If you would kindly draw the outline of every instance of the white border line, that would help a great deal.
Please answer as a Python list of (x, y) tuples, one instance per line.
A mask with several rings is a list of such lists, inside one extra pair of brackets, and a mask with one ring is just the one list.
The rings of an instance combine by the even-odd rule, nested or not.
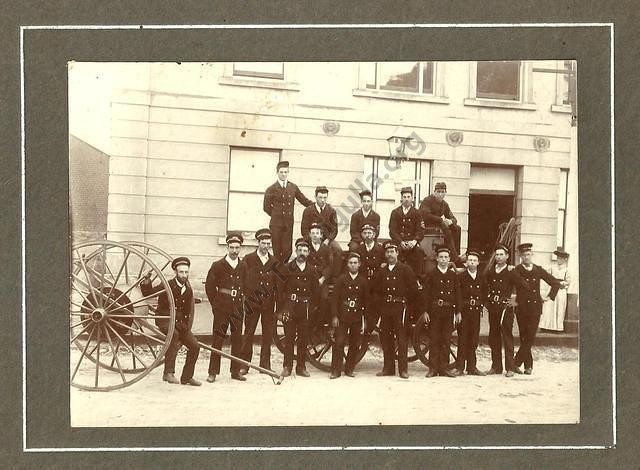
[[(343, 450), (348, 451), (381, 450), (517, 450), (546, 449), (550, 450), (607, 449), (617, 446), (616, 332), (615, 301), (615, 129), (614, 96), (614, 22), (593, 23), (443, 23), (431, 24), (427, 23), (383, 24), (272, 24), (194, 25), (20, 25), (20, 32), (21, 124), (21, 227), (22, 245), (21, 249), (22, 285), (22, 374), (23, 378), (22, 397), (22, 436), (23, 452), (115, 452), (138, 451), (163, 452), (170, 451), (285, 451), (308, 450)], [(25, 70), (24, 55), (24, 30), (120, 30), (143, 29), (313, 29), (368, 28), (372, 29), (395, 28), (518, 28), (520, 27), (540, 28), (547, 27), (610, 27), (610, 65), (611, 177), (611, 232), (612, 268), (611, 272), (612, 294), (611, 318), (612, 324), (612, 445), (568, 446), (556, 445), (540, 446), (353, 446), (259, 447), (255, 446), (237, 447), (128, 447), (76, 448), (28, 448), (26, 442), (26, 250), (25, 242), (26, 238), (25, 198), (26, 160), (24, 74)]]

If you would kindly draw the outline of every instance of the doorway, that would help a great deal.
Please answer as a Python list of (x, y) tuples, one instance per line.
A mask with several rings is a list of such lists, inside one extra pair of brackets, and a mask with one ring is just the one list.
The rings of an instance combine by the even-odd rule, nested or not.
[(472, 248), (480, 252), (481, 262), (485, 262), (490, 258), (498, 236), (500, 224), (508, 222), (514, 215), (514, 195), (502, 195), (492, 194), (472, 193), (469, 197), (469, 216), (468, 247)]

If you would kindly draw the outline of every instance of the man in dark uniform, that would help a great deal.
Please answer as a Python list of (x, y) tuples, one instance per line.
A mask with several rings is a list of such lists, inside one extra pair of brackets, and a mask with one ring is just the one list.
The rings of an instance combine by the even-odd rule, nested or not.
[(294, 341), (296, 341), (296, 350), (297, 358), (296, 375), (304, 377), (310, 377), (305, 365), (308, 340), (308, 326), (310, 317), (314, 314), (314, 310), (318, 294), (319, 274), (316, 270), (307, 260), (309, 253), (309, 243), (303, 238), (299, 238), (296, 242), (296, 258), (287, 264), (283, 271), (283, 277), (278, 279), (279, 284), (278, 291), (280, 311), (283, 317), (285, 336), (285, 346), (282, 376), (290, 376), (293, 364), (294, 348)]
[(425, 235), (422, 226), (422, 217), (413, 204), (413, 191), (411, 187), (405, 187), (400, 190), (401, 196), (401, 205), (393, 210), (390, 215), (389, 228), (390, 237), (398, 247), (400, 251), (400, 260), (405, 261), (413, 269), (415, 276), (421, 276), (424, 266), (424, 252), (421, 247), (420, 243)]
[(425, 377), (432, 377), (436, 375), (451, 377), (455, 377), (459, 374), (457, 370), (449, 370), (448, 362), (451, 334), (454, 326), (460, 323), (461, 318), (460, 309), (461, 302), (459, 285), (456, 270), (450, 267), (450, 252), (447, 247), (442, 246), (437, 249), (437, 267), (427, 274), (423, 293), (427, 312), (424, 315), (425, 322), (429, 324), (429, 338), (430, 342), (429, 357), (430, 367)]
[[(175, 330), (169, 346), (164, 356), (164, 365), (163, 380), (173, 384), (181, 383), (186, 385), (201, 386), (200, 382), (193, 378), (195, 365), (199, 354), (200, 348), (197, 340), (191, 332), (194, 316), (194, 300), (193, 291), (188, 280), (190, 264), (190, 260), (186, 257), (178, 257), (173, 260), (171, 264), (176, 276), (168, 282), (174, 299), (175, 311)], [(140, 284), (141, 291), (144, 297), (162, 291), (158, 297), (157, 316), (169, 316), (169, 305), (168, 296), (161, 284), (153, 288), (149, 272)], [(175, 364), (177, 353), (183, 343), (188, 350), (180, 381), (175, 376)], [(166, 335), (168, 331), (168, 319), (156, 319), (156, 325)]]
[[(360, 348), (366, 310), (366, 303), (368, 299), (368, 283), (365, 274), (360, 273), (360, 256), (356, 253), (349, 253), (347, 257), (347, 271), (339, 276), (336, 281), (332, 298), (332, 310), (333, 314), (332, 325), (335, 330), (335, 340), (332, 351), (332, 365), (330, 378), (334, 379), (340, 377), (343, 366), (346, 375), (353, 378), (357, 353)], [(343, 356), (344, 347), (348, 342), (348, 350), (345, 365)]]
[(522, 373), (518, 366), (524, 364), (524, 374), (532, 375), (533, 363), (532, 348), (534, 344), (541, 315), (543, 302), (540, 293), (540, 283), (541, 279), (551, 286), (551, 290), (548, 296), (553, 301), (559, 289), (564, 286), (563, 282), (555, 278), (540, 266), (533, 264), (532, 243), (523, 243), (518, 246), (521, 262), (513, 271), (527, 283), (528, 289), (516, 284), (516, 301), (518, 305), (516, 315), (520, 336), (520, 346), (514, 358), (516, 373)]
[(494, 254), (495, 266), (488, 266), (484, 273), (487, 285), (487, 297), (485, 303), (488, 310), (489, 322), (489, 344), (491, 351), (492, 364), (487, 374), (501, 374), (503, 370), (502, 349), (504, 344), (504, 364), (507, 377), (513, 377), (515, 369), (514, 362), (514, 350), (513, 327), (515, 301), (510, 298), (516, 284), (528, 288), (522, 279), (514, 273), (508, 265), (509, 251), (505, 245), (497, 244)]
[(339, 244), (335, 239), (338, 233), (337, 213), (331, 205), (327, 203), (329, 190), (324, 186), (318, 186), (315, 190), (315, 196), (316, 202), (306, 207), (303, 211), (301, 225), (301, 236), (307, 238), (309, 234), (312, 224), (317, 223), (322, 227), (323, 243), (331, 249), (334, 257), (338, 257), (342, 255), (342, 250)]
[(407, 359), (408, 347), (407, 341), (408, 311), (409, 304), (415, 301), (417, 293), (417, 279), (412, 269), (407, 265), (398, 260), (399, 249), (395, 241), (391, 240), (384, 244), (386, 266), (380, 269), (374, 274), (371, 290), (374, 294), (374, 302), (379, 306), (381, 315), (380, 336), (384, 359), (383, 370), (376, 376), (395, 376), (396, 349), (394, 345), (397, 341), (397, 355), (399, 376), (404, 379), (408, 378), (408, 363)]
[(458, 275), (460, 291), (461, 306), (460, 310), (462, 318), (458, 330), (458, 353), (456, 363), (457, 370), (462, 374), (466, 369), (467, 375), (485, 376), (477, 367), (476, 351), (478, 346), (481, 317), (486, 310), (485, 305), (487, 294), (486, 282), (483, 274), (478, 271), (479, 259), (479, 252), (470, 249), (466, 256), (466, 270)]
[(355, 252), (362, 242), (361, 229), (364, 224), (373, 226), (376, 238), (380, 228), (380, 216), (376, 212), (372, 210), (372, 194), (370, 190), (364, 190), (359, 193), (362, 207), (352, 214), (350, 224), (350, 234), (351, 238), (348, 247), (351, 252)]
[[(371, 300), (374, 296), (371, 290), (372, 280), (375, 274), (385, 262), (385, 251), (381, 244), (375, 240), (377, 233), (375, 227), (369, 224), (364, 224), (361, 228), (362, 241), (355, 252), (360, 255), (360, 262), (361, 260), (360, 270), (366, 277), (369, 284), (368, 296)], [(375, 305), (371, 302), (366, 310), (365, 327), (365, 332), (370, 333), (374, 330), (379, 318), (379, 305)]]
[(434, 193), (424, 198), (420, 205), (419, 210), (424, 221), (425, 227), (436, 227), (442, 230), (446, 244), (450, 251), (452, 260), (457, 261), (460, 248), (461, 228), (457, 225), (457, 220), (451, 211), (448, 203), (444, 200), (447, 190), (446, 183), (442, 182), (436, 182), (434, 189)]
[(318, 280), (319, 286), (319, 292), (318, 307), (310, 326), (310, 332), (319, 324), (323, 323), (328, 324), (329, 320), (330, 307), (329, 302), (329, 283), (332, 283), (334, 275), (338, 273), (341, 259), (334, 260), (334, 254), (327, 244), (323, 243), (323, 227), (319, 222), (314, 222), (309, 226), (309, 231), (307, 235), (309, 243), (309, 253), (307, 261), (310, 265), (314, 267), (320, 276)]
[[(242, 345), (242, 327), (244, 319), (244, 284), (246, 277), (246, 266), (239, 256), (240, 248), (243, 242), (243, 236), (238, 233), (229, 233), (226, 238), (228, 253), (222, 258), (211, 265), (205, 283), (206, 294), (212, 307), (214, 317), (213, 324), (213, 338), (212, 347), (220, 350), (230, 325), (231, 333), (231, 356), (240, 357)], [(221, 359), (218, 354), (212, 353), (210, 358), (207, 382), (214, 382), (220, 371), (220, 363)], [(231, 361), (230, 368), (232, 379), (243, 381), (247, 380), (240, 372), (241, 366), (235, 361)]]
[(293, 236), (294, 214), (294, 200), (297, 199), (300, 203), (306, 207), (313, 204), (300, 190), (296, 184), (288, 181), (289, 167), (289, 161), (280, 161), (277, 165), (277, 172), (278, 180), (266, 189), (264, 197), (263, 210), (271, 217), (269, 227), (272, 233), (272, 239), (274, 256), (280, 261), (284, 263), (288, 262), (292, 252), (291, 248)]
[[(245, 296), (244, 301), (245, 323), (241, 356), (246, 361), (251, 362), (253, 350), (253, 339), (259, 318), (261, 323), (262, 335), (260, 354), (260, 366), (267, 369), (271, 369), (270, 355), (272, 342), (276, 326), (276, 317), (274, 312), (276, 279), (276, 271), (280, 265), (277, 259), (269, 253), (273, 240), (269, 229), (264, 228), (256, 231), (255, 237), (259, 243), (256, 251), (246, 255), (243, 260), (246, 266), (246, 275), (244, 287)], [(240, 372), (244, 375), (249, 371), (243, 367)]]

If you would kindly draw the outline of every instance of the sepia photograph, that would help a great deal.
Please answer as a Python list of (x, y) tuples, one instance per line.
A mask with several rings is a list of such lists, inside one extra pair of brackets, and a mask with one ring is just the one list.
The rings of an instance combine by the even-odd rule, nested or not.
[(477, 424), (579, 424), (580, 394), (577, 60), (551, 60), (357, 62), (68, 62), (70, 263), (69, 268), (69, 394), (71, 427), (472, 425)]

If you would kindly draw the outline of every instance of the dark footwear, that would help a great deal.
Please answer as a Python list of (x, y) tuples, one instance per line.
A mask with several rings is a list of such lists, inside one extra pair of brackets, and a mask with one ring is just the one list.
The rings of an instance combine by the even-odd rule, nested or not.
[(247, 368), (243, 368), (239, 370), (239, 373), (244, 376), (248, 374), (248, 370)]
[(288, 367), (284, 367), (281, 374), (282, 377), (289, 377), (291, 374), (291, 369)]
[(454, 367), (455, 368), (449, 369), (447, 369), (447, 373), (449, 373), (453, 374), (454, 377), (460, 376), (464, 374), (463, 370), (459, 369)]
[(352, 378), (356, 376), (355, 375), (353, 371), (345, 371), (345, 375)]
[(476, 368), (466, 372), (468, 375), (481, 376), (485, 376), (486, 374), (478, 369)]
[(192, 378), (186, 381), (181, 381), (181, 384), (184, 385), (196, 386), (200, 386), (202, 385), (201, 382), (195, 379)]
[(485, 374), (486, 375), (501, 375), (503, 370), (495, 368), (491, 367)]
[(209, 374), (206, 380), (207, 382), (211, 383), (215, 382), (216, 378), (216, 374)]
[(515, 373), (518, 374), (523, 374), (522, 368), (521, 370), (519, 367), (516, 367), (514, 370)]
[(237, 373), (232, 373), (231, 375), (232, 380), (245, 381), (248, 379), (246, 377), (239, 372)]
[(505, 373), (505, 377), (513, 377), (515, 375), (514, 371), (508, 371)]
[(396, 374), (394, 373), (390, 373), (383, 370), (375, 374), (379, 377), (384, 376), (393, 376)]
[(425, 376), (427, 378), (431, 378), (436, 376), (437, 375), (435, 371), (433, 369), (429, 368)]
[(456, 373), (452, 370), (445, 370), (445, 371), (440, 373), (441, 376), (444, 376), (454, 378), (458, 376), (459, 374)]
[(527, 375), (532, 375), (532, 368), (527, 368), (524, 370), (524, 374)]
[(407, 372), (400, 372), (399, 375), (400, 378), (407, 379), (409, 378), (409, 376)]
[(163, 381), (165, 381), (171, 384), (179, 384), (180, 382), (175, 376), (173, 373), (166, 373), (164, 374), (163, 375)]
[(306, 377), (310, 377), (310, 375), (306, 368), (302, 368), (304, 369), (296, 369), (296, 374), (297, 376)]
[(338, 373), (331, 373), (330, 378), (331, 379), (336, 379), (340, 377), (340, 374)]

